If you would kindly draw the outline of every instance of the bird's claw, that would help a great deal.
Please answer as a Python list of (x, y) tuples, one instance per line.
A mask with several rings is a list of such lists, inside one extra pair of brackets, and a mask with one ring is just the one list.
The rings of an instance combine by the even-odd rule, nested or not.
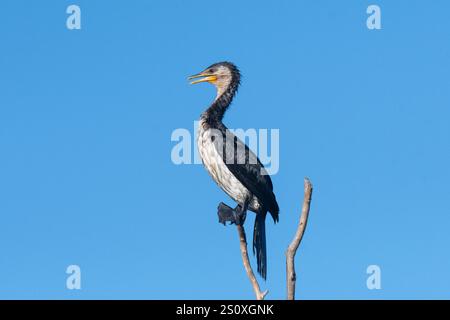
[(228, 221), (232, 223), (234, 220), (234, 210), (230, 207), (222, 202), (221, 202), (218, 207), (218, 211), (219, 223), (221, 223), (225, 226), (227, 221)]
[(218, 207), (218, 211), (219, 223), (226, 225), (226, 222), (230, 222), (230, 224), (242, 225), (244, 223), (246, 216), (246, 210), (242, 210), (242, 207), (238, 205), (235, 209), (232, 208), (222, 202), (221, 202)]

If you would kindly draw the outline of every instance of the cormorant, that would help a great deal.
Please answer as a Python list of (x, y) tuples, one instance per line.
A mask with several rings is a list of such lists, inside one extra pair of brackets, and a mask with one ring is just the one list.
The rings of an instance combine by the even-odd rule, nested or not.
[(208, 172), (215, 181), (238, 205), (233, 209), (221, 202), (218, 207), (219, 222), (225, 224), (226, 221), (237, 224), (244, 224), (247, 209), (256, 213), (253, 237), (253, 252), (257, 256), (258, 273), (266, 280), (267, 270), (265, 224), (265, 219), (268, 211), (276, 224), (279, 218), (279, 208), (274, 193), (271, 179), (258, 158), (246, 145), (227, 129), (222, 120), (238, 89), (241, 77), (238, 68), (230, 62), (220, 62), (210, 66), (200, 73), (188, 78), (191, 79), (200, 79), (190, 82), (192, 84), (207, 82), (214, 84), (217, 90), (217, 96), (208, 109), (201, 114), (197, 138), (198, 148), (202, 161)]

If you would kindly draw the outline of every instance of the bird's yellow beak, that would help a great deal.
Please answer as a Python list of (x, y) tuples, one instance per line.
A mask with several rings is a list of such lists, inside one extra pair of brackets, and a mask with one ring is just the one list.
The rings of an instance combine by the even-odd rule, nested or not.
[(204, 72), (197, 74), (189, 77), (188, 80), (197, 79), (197, 78), (201, 78), (203, 79), (196, 80), (191, 82), (190, 84), (195, 84), (203, 82), (207, 82), (214, 83), (217, 81), (217, 76), (213, 75), (215, 74), (202, 73)]

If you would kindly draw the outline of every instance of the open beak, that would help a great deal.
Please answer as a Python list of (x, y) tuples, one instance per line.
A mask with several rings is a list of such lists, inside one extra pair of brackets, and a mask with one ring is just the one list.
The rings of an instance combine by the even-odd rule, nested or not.
[(201, 79), (193, 81), (189, 84), (195, 84), (203, 82), (207, 82), (214, 83), (217, 79), (217, 77), (215, 75), (201, 72), (203, 73), (200, 73), (189, 77), (188, 80), (192, 80), (194, 79), (201, 78)]

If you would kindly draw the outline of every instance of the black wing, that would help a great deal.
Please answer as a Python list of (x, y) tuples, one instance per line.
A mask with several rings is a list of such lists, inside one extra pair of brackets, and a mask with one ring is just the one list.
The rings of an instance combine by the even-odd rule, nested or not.
[(223, 150), (222, 157), (227, 167), (236, 178), (254, 195), (258, 198), (265, 209), (271, 213), (275, 222), (278, 221), (279, 208), (273, 190), (273, 185), (271, 179), (263, 165), (255, 154), (239, 139), (227, 129), (223, 128), (222, 132), (225, 136), (225, 142), (221, 148), (216, 138), (215, 144), (216, 148)]

